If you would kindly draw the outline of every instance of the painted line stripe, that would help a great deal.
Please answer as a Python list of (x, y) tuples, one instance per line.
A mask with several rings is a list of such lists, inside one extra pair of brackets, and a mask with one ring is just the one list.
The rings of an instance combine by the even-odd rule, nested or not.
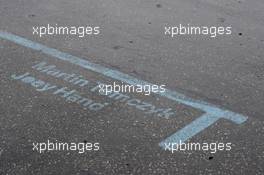
[[(190, 98), (180, 93), (166, 89), (165, 93), (156, 93), (162, 96), (179, 103), (204, 111), (205, 113), (201, 116), (166, 139), (161, 142), (160, 146), (164, 148), (164, 144), (168, 142), (172, 142), (179, 143), (180, 141), (184, 142), (191, 138), (219, 120), (223, 118), (231, 121), (237, 124), (240, 124), (246, 121), (248, 117), (228, 110), (222, 109), (221, 108), (203, 101)], [(102, 66), (72, 55), (60, 51), (35, 42), (13, 34), (2, 31), (0, 31), (0, 38), (7, 40), (31, 49), (36, 50), (53, 57), (79, 66), (83, 68), (87, 69), (117, 80), (133, 85), (139, 84), (144, 85), (148, 84), (153, 85), (153, 84), (136, 78), (122, 72), (107, 68)]]

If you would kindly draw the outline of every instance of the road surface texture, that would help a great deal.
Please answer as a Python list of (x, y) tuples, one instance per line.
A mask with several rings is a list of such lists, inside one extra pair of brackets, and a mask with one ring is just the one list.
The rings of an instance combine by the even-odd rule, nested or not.
[[(124, 175), (128, 174), (139, 175), (215, 174), (224, 175), (264, 175), (264, 19), (264, 0), (178, 0), (73, 0), (0, 0), (0, 159), (0, 175), (44, 175), (48, 174), (111, 175)], [(120, 83), (147, 82), (160, 85), (165, 84), (168, 91), (164, 94), (153, 94), (149, 96), (131, 93), (120, 99), (115, 96), (106, 96), (98, 93), (96, 89), (97, 82), (112, 83), (115, 81)], [(202, 36), (184, 36), (170, 37), (164, 34), (164, 26), (176, 26), (180, 24), (187, 24), (209, 26), (232, 26), (232, 34), (213, 38)], [(33, 26), (44, 26), (48, 24), (66, 26), (100, 26), (100, 34), (83, 37), (64, 35), (43, 36), (33, 35)], [(47, 151), (40, 153), (33, 147), (33, 143), (48, 142), (100, 143), (100, 150), (81, 153), (77, 151)], [(201, 150), (176, 151), (172, 152), (164, 149), (164, 143), (171, 141), (179, 141), (179, 138), (186, 142), (201, 143), (232, 143), (232, 149), (214, 152)], [(88, 86), (81, 86), (36, 69), (40, 63), (52, 66), (64, 73), (77, 75), (90, 82)], [(57, 91), (61, 90), (78, 92), (81, 97), (91, 100), (89, 105), (85, 106), (73, 98)], [(39, 90), (46, 85), (51, 89)], [(143, 107), (144, 104), (152, 107)]]

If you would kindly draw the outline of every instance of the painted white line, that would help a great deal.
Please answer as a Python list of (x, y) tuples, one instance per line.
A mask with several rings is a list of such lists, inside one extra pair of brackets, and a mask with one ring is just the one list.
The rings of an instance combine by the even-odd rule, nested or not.
[[(236, 124), (240, 124), (246, 121), (248, 117), (228, 110), (223, 109), (214, 105), (207, 103), (203, 101), (193, 99), (186, 96), (180, 93), (166, 89), (166, 92), (162, 93), (156, 93), (162, 96), (174, 101), (194, 108), (199, 109), (205, 112), (204, 114), (196, 119), (192, 122), (161, 142), (159, 145), (164, 148), (165, 147), (164, 143), (170, 142), (179, 143), (180, 141), (184, 142), (191, 138), (205, 129), (216, 122), (220, 119), (225, 119), (230, 120)], [(38, 43), (7, 32), (0, 31), (0, 38), (11, 41), (15, 43), (31, 49), (36, 50), (53, 57), (79, 66), (86, 69), (93, 71), (106, 76), (129, 84), (134, 85), (140, 84), (141, 85), (154, 85), (121, 72), (98, 65), (86, 60), (52, 48), (46, 46)]]

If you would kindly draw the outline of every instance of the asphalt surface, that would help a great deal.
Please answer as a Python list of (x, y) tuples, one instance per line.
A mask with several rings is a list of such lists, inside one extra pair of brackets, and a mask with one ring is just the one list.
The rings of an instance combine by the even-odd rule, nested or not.
[[(137, 0), (133, 1), (115, 0), (77, 0), (73, 1), (59, 0), (0, 0), (0, 77), (0, 174), (18, 175), (39, 174), (76, 174), (85, 175), (150, 174), (222, 174), (259, 175), (264, 174), (264, 74), (264, 4), (262, 0), (229, 0), (186, 0), (175, 1), (169, 0), (149, 1)], [(146, 96), (138, 94), (128, 94), (132, 98), (149, 103), (158, 108), (171, 109), (176, 112), (171, 117), (150, 113), (135, 107), (91, 91), (98, 81), (108, 83), (121, 82), (98, 71), (93, 71), (43, 52), (17, 43), (3, 37), (3, 32), (18, 36), (102, 66), (154, 84), (165, 84), (167, 89), (183, 94), (193, 99), (206, 102), (216, 106), (248, 117), (245, 122), (238, 124), (225, 119), (221, 119), (190, 138), (189, 142), (219, 142), (232, 142), (232, 149), (228, 151), (219, 151), (212, 153), (205, 151), (180, 151), (172, 153), (161, 148), (158, 144), (171, 135), (201, 116), (204, 111), (172, 100), (157, 94)], [(62, 97), (49, 91), (41, 92), (31, 85), (20, 80), (15, 80), (12, 75), (18, 76), (27, 73), (36, 79), (61, 87), (74, 89), (95, 102), (107, 104), (102, 110), (85, 109), (82, 105), (67, 101)], [(213, 38), (194, 36), (184, 36), (173, 38), (164, 35), (164, 26), (169, 25), (174, 26), (180, 24), (188, 24), (216, 26), (232, 26), (232, 35)], [(32, 26), (42, 26), (49, 24), (58, 24), (64, 26), (80, 26), (87, 25), (100, 26), (101, 31), (100, 35), (81, 38), (74, 36), (47, 36), (41, 38), (32, 34)], [(47, 140), (65, 142), (100, 142), (100, 150), (87, 152), (80, 154), (75, 151), (51, 151), (40, 154), (32, 149), (32, 142), (46, 142)], [(73, 73), (89, 80), (89, 87), (81, 87), (41, 72), (31, 67), (43, 61), (66, 73)]]

